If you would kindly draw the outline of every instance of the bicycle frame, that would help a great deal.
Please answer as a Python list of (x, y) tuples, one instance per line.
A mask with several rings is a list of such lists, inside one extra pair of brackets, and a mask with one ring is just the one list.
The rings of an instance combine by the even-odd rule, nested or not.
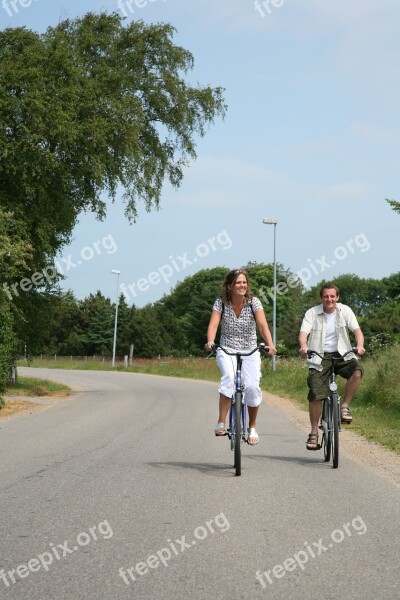
[(236, 401), (240, 402), (241, 412), (241, 439), (245, 441), (246, 431), (246, 417), (247, 419), (246, 406), (245, 401), (243, 393), (244, 389), (241, 378), (242, 359), (240, 354), (236, 354), (237, 365), (236, 369), (235, 384), (235, 391), (231, 399), (231, 403), (229, 415), (229, 430), (228, 437), (232, 437), (232, 432), (235, 436), (235, 407)]
[(234, 465), (237, 477), (241, 475), (241, 443), (247, 439), (246, 417), (247, 419), (246, 404), (245, 397), (243, 393), (244, 389), (242, 382), (242, 358), (245, 356), (250, 356), (258, 350), (268, 350), (268, 347), (263, 343), (261, 343), (251, 351), (245, 353), (238, 351), (229, 351), (218, 344), (213, 346), (213, 354), (219, 348), (227, 355), (236, 357), (235, 389), (231, 399), (231, 404), (229, 414), (229, 427), (225, 434), (230, 439), (231, 445), (231, 450), (234, 450)]

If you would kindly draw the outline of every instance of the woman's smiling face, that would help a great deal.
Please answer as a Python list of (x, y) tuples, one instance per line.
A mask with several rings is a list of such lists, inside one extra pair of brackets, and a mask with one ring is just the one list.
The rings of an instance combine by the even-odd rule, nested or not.
[(243, 296), (246, 294), (248, 285), (246, 276), (243, 274), (239, 274), (236, 279), (231, 286), (231, 291), (232, 295), (237, 296)]

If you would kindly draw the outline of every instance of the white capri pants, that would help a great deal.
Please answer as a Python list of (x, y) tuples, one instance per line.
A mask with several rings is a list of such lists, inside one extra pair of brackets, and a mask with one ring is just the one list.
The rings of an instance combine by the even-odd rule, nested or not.
[[(242, 384), (244, 387), (244, 394), (247, 405), (251, 407), (256, 407), (260, 405), (262, 398), (262, 392), (259, 386), (261, 375), (261, 357), (259, 351), (249, 356), (242, 357)], [(217, 349), (216, 360), (221, 372), (221, 379), (218, 391), (225, 396), (231, 398), (235, 390), (236, 360), (236, 356), (230, 356), (226, 354), (220, 349)], [(228, 348), (227, 350), (235, 352)]]

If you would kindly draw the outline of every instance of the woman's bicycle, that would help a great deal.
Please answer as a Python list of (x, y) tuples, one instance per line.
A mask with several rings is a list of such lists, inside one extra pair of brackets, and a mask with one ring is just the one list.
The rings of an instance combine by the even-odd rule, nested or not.
[(241, 475), (241, 446), (242, 442), (247, 442), (248, 436), (246, 425), (246, 420), (247, 416), (246, 409), (246, 404), (244, 392), (244, 387), (242, 384), (242, 357), (249, 356), (259, 350), (268, 351), (268, 347), (263, 343), (259, 343), (258, 346), (249, 352), (229, 351), (218, 344), (213, 346), (212, 351), (214, 355), (218, 349), (221, 349), (225, 354), (236, 357), (235, 390), (231, 400), (231, 405), (229, 415), (229, 426), (224, 435), (227, 435), (231, 444), (231, 448), (234, 452), (234, 465), (236, 477)]
[[(351, 353), (356, 353), (357, 348), (353, 348), (343, 355), (338, 357), (332, 356), (328, 357), (331, 362), (331, 367), (329, 378), (329, 395), (322, 401), (323, 403), (321, 418), (321, 422), (319, 427), (322, 431), (322, 437), (321, 444), (318, 443), (318, 449), (324, 448), (324, 456), (325, 462), (329, 462), (332, 455), (333, 468), (337, 468), (339, 463), (339, 433), (341, 430), (341, 398), (337, 391), (338, 387), (336, 381), (335, 366), (335, 362), (340, 361), (347, 355)], [(322, 359), (326, 357), (313, 350), (308, 350), (307, 355), (310, 359), (314, 354)]]

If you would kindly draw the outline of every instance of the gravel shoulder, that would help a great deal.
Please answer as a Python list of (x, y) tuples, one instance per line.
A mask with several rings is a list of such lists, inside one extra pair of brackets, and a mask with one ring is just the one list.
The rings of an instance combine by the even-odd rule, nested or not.
[[(400, 488), (400, 456), (376, 443), (367, 440), (352, 431), (347, 425), (345, 430), (344, 426), (340, 435), (340, 452), (362, 464), (367, 468), (396, 485)], [(309, 418), (308, 413), (300, 408), (292, 401), (286, 398), (274, 395), (264, 391), (264, 401), (270, 406), (285, 413), (292, 422), (305, 431), (304, 444), (309, 430)]]
[(3, 397), (6, 402), (5, 406), (0, 411), (0, 420), (34, 413), (51, 407), (64, 400), (71, 398), (71, 390), (60, 391), (51, 395), (40, 396), (12, 395), (4, 395)]

